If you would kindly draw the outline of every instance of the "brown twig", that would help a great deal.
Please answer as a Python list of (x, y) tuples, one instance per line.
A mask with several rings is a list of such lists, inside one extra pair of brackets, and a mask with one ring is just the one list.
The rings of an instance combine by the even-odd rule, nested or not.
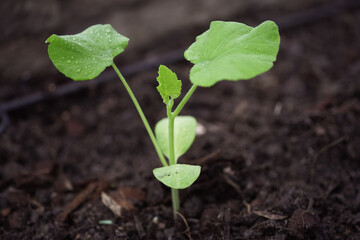
[(90, 195), (93, 191), (94, 192), (97, 186), (97, 183), (91, 182), (93, 183), (88, 184), (88, 186), (75, 197), (70, 203), (66, 205), (61, 213), (57, 216), (56, 221), (61, 223), (65, 221), (69, 214), (79, 207)]
[(315, 165), (317, 161), (317, 160), (321, 154), (327, 151), (331, 148), (337, 145), (345, 140), (347, 138), (344, 136), (341, 137), (328, 144), (320, 149), (314, 156), (311, 161), (310, 179), (312, 179), (314, 175), (315, 169)]
[(226, 183), (227, 183), (234, 188), (239, 195), (242, 199), (242, 202), (245, 207), (246, 207), (248, 215), (252, 213), (252, 209), (251, 204), (250, 204), (246, 201), (244, 199), (243, 193), (240, 188), (238, 184), (236, 184), (231, 178), (224, 174), (223, 177)]
[(339, 138), (325, 146), (318, 151), (315, 155), (313, 159), (313, 162), (317, 161), (318, 157), (323, 153), (327, 151), (331, 148), (335, 146), (340, 143), (346, 139), (343, 135), (342, 137)]
[(209, 154), (204, 156), (204, 157), (197, 159), (194, 161), (189, 161), (189, 163), (197, 165), (204, 165), (204, 164), (218, 159), (221, 153), (221, 149), (218, 149), (213, 152)]

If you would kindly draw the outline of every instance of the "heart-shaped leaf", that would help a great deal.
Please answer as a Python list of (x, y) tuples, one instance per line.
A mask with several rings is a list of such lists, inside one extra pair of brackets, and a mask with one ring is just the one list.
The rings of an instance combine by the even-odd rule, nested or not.
[(194, 84), (205, 87), (209, 87), (222, 80), (229, 80), (233, 81), (249, 79), (267, 71), (272, 67), (279, 49), (280, 39), (277, 25), (271, 21), (266, 21), (257, 27), (253, 28), (241, 23), (233, 22), (213, 21), (210, 26), (210, 29), (197, 37), (195, 42), (186, 50), (184, 54), (185, 58), (194, 64), (190, 72), (190, 81)]
[(177, 75), (164, 65), (160, 65), (159, 68), (157, 80), (159, 83), (159, 87), (158, 85), (157, 89), (163, 99), (163, 101), (166, 105), (168, 103), (170, 96), (172, 99), (176, 99), (179, 96), (181, 92), (181, 88), (182, 84), (180, 80), (178, 80)]
[[(193, 142), (195, 138), (196, 134), (196, 129), (197, 123), (195, 118), (191, 116), (176, 116), (174, 123), (174, 138), (175, 162), (181, 156), (189, 149)], [(169, 149), (168, 126), (168, 118), (164, 118), (157, 123), (155, 127), (155, 134), (161, 149), (165, 156), (169, 157)]]
[(123, 52), (128, 44), (129, 39), (116, 32), (110, 24), (102, 25), (98, 24), (90, 27), (78, 34), (74, 35), (68, 35), (60, 36), (53, 34), (46, 41), (46, 43), (50, 43), (48, 50), (49, 56), (56, 68), (66, 76), (74, 80), (90, 80), (96, 77), (103, 72), (105, 68), (111, 65), (114, 57)]
[(178, 164), (174, 164), (176, 165), (172, 165), (164, 167), (154, 169), (153, 172), (154, 176), (161, 182), (167, 186), (174, 189), (184, 189), (192, 185), (200, 175), (201, 167), (196, 165)]

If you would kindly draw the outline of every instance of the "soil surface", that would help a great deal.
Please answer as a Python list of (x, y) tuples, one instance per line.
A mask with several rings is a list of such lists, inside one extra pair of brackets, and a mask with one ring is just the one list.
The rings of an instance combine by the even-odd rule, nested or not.
[[(198, 88), (181, 114), (195, 116), (200, 126), (198, 135), (193, 145), (180, 162), (202, 165), (201, 177), (190, 188), (181, 191), (181, 211), (175, 223), (172, 217), (170, 191), (153, 177), (151, 169), (161, 165), (138, 115), (120, 81), (115, 81), (97, 88), (92, 88), (79, 94), (41, 103), (11, 113), (11, 124), (0, 137), (0, 239), (90, 239), (94, 240), (111, 239), (360, 239), (360, 55), (360, 11), (344, 14), (290, 31), (283, 32), (278, 60), (273, 69), (251, 81), (222, 82), (211, 88)], [(131, 76), (128, 80), (152, 126), (166, 114), (159, 94), (155, 91), (157, 70), (153, 69)], [(188, 74), (191, 65), (184, 61), (170, 66), (184, 82), (183, 90), (189, 89)], [(167, 46), (162, 46), (143, 53), (151, 56), (172, 47), (171, 43)], [(51, 77), (48, 83), (60, 81)]]

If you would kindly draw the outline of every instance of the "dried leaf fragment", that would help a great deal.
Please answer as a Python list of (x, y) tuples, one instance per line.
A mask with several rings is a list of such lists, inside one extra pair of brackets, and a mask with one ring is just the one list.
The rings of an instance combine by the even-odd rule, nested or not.
[(275, 214), (269, 212), (265, 210), (266, 211), (261, 211), (253, 210), (252, 212), (257, 215), (271, 220), (281, 220), (286, 218), (286, 216)]
[(134, 203), (139, 203), (145, 200), (145, 193), (138, 189), (129, 188), (127, 187), (123, 187), (125, 188), (120, 188), (116, 191), (112, 192), (108, 194), (104, 192), (101, 193), (101, 199), (103, 204), (113, 212), (116, 216), (121, 217), (122, 213), (123, 210), (130, 211), (135, 209)]
[(116, 215), (116, 216), (121, 217), (121, 213), (122, 207), (113, 199), (107, 194), (103, 192), (101, 194), (101, 200), (104, 205)]

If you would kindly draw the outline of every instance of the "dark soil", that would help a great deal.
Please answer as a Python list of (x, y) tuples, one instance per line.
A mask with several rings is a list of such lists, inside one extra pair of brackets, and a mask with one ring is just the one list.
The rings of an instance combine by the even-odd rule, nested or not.
[[(360, 239), (360, 56), (360, 12), (354, 12), (283, 33), (278, 60), (271, 71), (251, 81), (234, 82), (222, 82), (211, 88), (199, 88), (181, 114), (195, 116), (205, 131), (197, 137), (194, 144), (181, 162), (202, 165), (202, 174), (193, 186), (181, 192), (181, 215), (175, 223), (172, 218), (170, 191), (152, 176), (152, 169), (161, 165), (145, 130), (120, 81), (86, 91), (78, 95), (41, 103), (12, 113), (11, 124), (0, 137), (0, 239), (261, 239)], [(156, 68), (138, 74), (128, 79), (152, 126), (165, 115), (164, 107), (156, 90)], [(170, 67), (186, 82), (191, 65), (182, 61)], [(118, 217), (103, 204), (104, 195), (116, 200), (122, 208)], [(112, 220), (112, 225), (101, 224), (100, 220)], [(184, 89), (190, 88), (185, 82)]]

